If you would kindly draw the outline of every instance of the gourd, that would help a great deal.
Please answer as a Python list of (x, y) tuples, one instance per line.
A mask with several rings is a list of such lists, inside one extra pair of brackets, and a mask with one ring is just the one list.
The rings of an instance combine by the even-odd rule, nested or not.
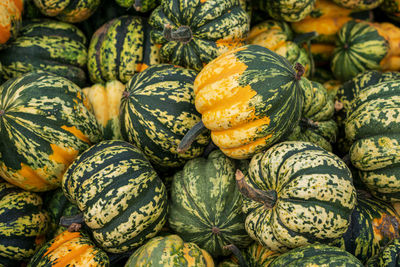
[(157, 0), (114, 0), (121, 6), (127, 8), (133, 7), (136, 11), (145, 13), (146, 12), (153, 10), (158, 4), (159, 1)]
[(300, 21), (304, 18), (313, 10), (316, 0), (256, 0), (252, 2), (253, 7), (268, 13), (269, 16), (276, 20), (282, 20), (288, 22)]
[(381, 266), (394, 267), (399, 265), (400, 263), (399, 252), (400, 254), (400, 238), (399, 238), (392, 240), (387, 246), (383, 247), (379, 253), (370, 259), (368, 261), (365, 266), (370, 267)]
[(19, 32), (22, 19), (23, 4), (22, 0), (3, 0), (0, 4), (0, 15), (1, 19), (0, 24), (0, 49), (4, 49), (11, 41), (15, 39)]
[(384, 0), (333, 0), (335, 3), (344, 7), (355, 10), (370, 10), (375, 8), (379, 6)]
[(393, 19), (395, 21), (400, 21), (400, 2), (397, 0), (383, 0), (382, 4), (379, 6), (381, 10), (382, 10), (387, 14), (389, 18)]

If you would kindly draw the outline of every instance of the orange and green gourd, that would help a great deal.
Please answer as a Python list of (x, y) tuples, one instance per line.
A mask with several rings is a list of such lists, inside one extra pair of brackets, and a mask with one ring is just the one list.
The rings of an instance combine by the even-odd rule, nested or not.
[(0, 49), (3, 49), (9, 43), (16, 38), (19, 32), (22, 20), (23, 2), (22, 0), (2, 0), (0, 3)]
[(253, 0), (252, 3), (254, 9), (258, 9), (267, 13), (271, 17), (276, 20), (281, 20), (288, 22), (300, 21), (304, 18), (313, 10), (316, 0)]
[(95, 84), (90, 87), (83, 88), (82, 90), (86, 97), (90, 105), (90, 110), (95, 116), (98, 123), (99, 127), (102, 131), (104, 141), (105, 140), (122, 140), (119, 117), (121, 100), (123, 93), (125, 89), (125, 85), (117, 80), (113, 80), (102, 84)]
[(121, 6), (126, 8), (130, 8), (133, 7), (136, 11), (146, 13), (144, 12), (148, 12), (152, 10), (159, 4), (159, 0), (115, 0), (117, 4)]
[(29, 191), (47, 191), (60, 187), (62, 176), (67, 168), (81, 152), (102, 139), (101, 132), (98, 127), (95, 117), (85, 105), (85, 96), (77, 85), (62, 77), (42, 72), (31, 72), (19, 78), (10, 79), (0, 86), (0, 154), (4, 156), (0, 157), (0, 176), (11, 183)]
[(205, 1), (193, 0), (162, 0), (160, 5), (152, 12), (149, 19), (149, 23), (153, 28), (151, 32), (151, 38), (153, 42), (160, 45), (160, 55), (162, 62), (189, 68), (199, 71), (208, 63), (212, 60), (225, 52), (236, 48), (245, 44), (249, 28), (250, 22), (248, 14), (243, 9), (239, 0), (209, 0)]
[(346, 8), (348, 8), (354, 10), (371, 10), (381, 5), (384, 0), (333, 0), (335, 3)]
[(74, 266), (97, 267), (110, 267), (108, 255), (94, 244), (89, 237), (84, 235), (79, 232), (71, 232), (67, 230), (58, 235), (53, 239), (48, 242), (39, 249), (30, 260), (27, 266), (30, 267), (55, 267)]

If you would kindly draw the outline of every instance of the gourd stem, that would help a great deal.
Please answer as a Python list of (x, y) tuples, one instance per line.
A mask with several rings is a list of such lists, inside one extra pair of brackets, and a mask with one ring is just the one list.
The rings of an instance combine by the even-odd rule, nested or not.
[(84, 222), (84, 218), (83, 213), (80, 213), (75, 215), (69, 216), (62, 216), (59, 223), (61, 226), (68, 227), (72, 224), (74, 223), (77, 224), (83, 224)]
[(304, 73), (305, 73), (305, 69), (301, 64), (297, 62), (294, 67), (295, 70), (297, 71), (295, 77), (296, 80), (300, 80)]
[(218, 148), (212, 141), (212, 139), (210, 142), (205, 148), (203, 152), (202, 156), (207, 158), (210, 153), (214, 150)]
[(336, 100), (334, 104), (335, 111), (338, 112), (344, 108), (344, 107), (343, 103), (337, 100)]
[(239, 190), (241, 194), (248, 198), (260, 203), (264, 204), (267, 209), (271, 209), (273, 208), (275, 204), (277, 199), (277, 195), (275, 190), (271, 190), (265, 191), (254, 188), (248, 185), (244, 179), (245, 177), (242, 172), (238, 169), (236, 172), (236, 182)]
[(239, 266), (242, 267), (248, 267), (248, 265), (243, 256), (241, 252), (234, 244), (230, 244), (223, 247), (224, 249), (229, 250), (231, 251), (238, 260)]
[(300, 126), (303, 128), (310, 128), (317, 129), (319, 128), (318, 123), (319, 122), (316, 122), (310, 119), (306, 118), (301, 118), (300, 122)]
[(194, 141), (206, 128), (204, 125), (205, 124), (201, 121), (200, 121), (191, 128), (185, 135), (180, 142), (180, 143), (178, 146), (177, 151), (178, 153), (182, 153), (186, 151)]
[(135, 0), (134, 5), (134, 7), (136, 11), (140, 11), (142, 7), (142, 3), (141, 2), (143, 1), (139, 0)]
[(193, 36), (192, 32), (189, 26), (183, 25), (178, 28), (179, 29), (173, 30), (172, 29), (171, 25), (167, 24), (164, 27), (163, 34), (164, 38), (168, 40), (169, 41), (178, 41), (183, 43), (187, 43), (190, 42)]
[(296, 35), (293, 39), (293, 42), (299, 45), (306, 42), (310, 41), (314, 39), (318, 36), (318, 33), (315, 31), (311, 31), (313, 32), (309, 32), (301, 34)]

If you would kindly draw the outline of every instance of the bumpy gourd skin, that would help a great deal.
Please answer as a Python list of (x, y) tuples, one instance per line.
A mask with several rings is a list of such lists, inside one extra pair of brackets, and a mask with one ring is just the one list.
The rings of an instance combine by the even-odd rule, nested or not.
[(396, 238), (386, 246), (387, 247), (382, 248), (380, 252), (369, 260), (366, 264), (367, 267), (385, 266), (390, 267), (395, 267), (400, 265), (400, 238)]

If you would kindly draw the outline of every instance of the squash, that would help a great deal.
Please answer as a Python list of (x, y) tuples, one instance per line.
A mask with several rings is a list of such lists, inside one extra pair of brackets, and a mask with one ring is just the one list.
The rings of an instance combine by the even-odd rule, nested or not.
[(209, 154), (207, 159), (200, 157), (190, 160), (184, 165), (183, 170), (179, 171), (174, 175), (171, 190), (171, 198), (169, 206), (169, 215), (168, 220), (170, 228), (182, 238), (186, 242), (193, 242), (209, 252), (214, 257), (231, 254), (229, 250), (224, 249), (225, 246), (233, 244), (240, 248), (244, 248), (248, 246), (252, 240), (247, 234), (244, 227), (244, 215), (241, 209), (242, 203), (242, 197), (237, 189), (235, 181), (235, 173), (237, 166), (234, 160), (227, 157), (219, 150), (214, 150)]
[(376, 23), (372, 23), (360, 21), (348, 21), (341, 29), (338, 34), (338, 38), (331, 63), (331, 67), (332, 71), (337, 78), (342, 81), (346, 81), (367, 70), (400, 71), (400, 28), (388, 22)]
[(167, 207), (165, 187), (153, 168), (140, 150), (127, 142), (116, 140), (107, 140), (92, 146), (80, 155), (67, 170), (62, 181), (62, 188), (67, 199), (78, 206), (83, 215), (83, 219), (90, 231), (96, 244), (108, 252), (115, 253), (122, 253), (137, 247), (160, 231), (166, 220)]
[(252, 156), (246, 178), (239, 170), (236, 177), (240, 192), (245, 196), (243, 203), (243, 210), (247, 216), (245, 224), (246, 230), (250, 236), (259, 243), (271, 250), (284, 252), (289, 249), (318, 242), (329, 243), (340, 237), (346, 232), (350, 222), (350, 216), (356, 204), (356, 192), (352, 182), (352, 177), (350, 171), (344, 162), (335, 155), (312, 143), (299, 141), (286, 141), (275, 145), (266, 151)]
[(335, 3), (339, 5), (350, 9), (357, 10), (370, 10), (375, 8), (379, 6), (384, 0), (333, 0)]
[(20, 36), (5, 49), (0, 50), (0, 60), (2, 64), (3, 71), (2, 72), (3, 78), (8, 79), (20, 76), (31, 71), (45, 71), (67, 78), (79, 86), (83, 86), (86, 82), (86, 76), (85, 71), (87, 59), (86, 37), (78, 28), (73, 25), (63, 22), (45, 19), (33, 20), (22, 27), (20, 32)]
[(71, 232), (67, 230), (61, 233), (41, 247), (30, 260), (27, 266), (29, 267), (62, 266), (84, 266), (109, 267), (109, 259), (106, 253), (96, 246), (87, 236), (83, 235), (79, 232)]
[(99, 6), (102, 0), (33, 0), (35, 4), (42, 14), (50, 17), (54, 17), (55, 19), (70, 23), (75, 23), (83, 21), (90, 17), (96, 10)]
[(24, 260), (29, 259), (42, 244), (44, 241), (44, 237), (49, 225), (49, 214), (42, 208), (43, 204), (42, 198), (38, 194), (25, 191), (0, 179), (0, 253), (0, 257), (8, 261), (13, 260)]
[(313, 10), (316, 0), (253, 0), (252, 5), (256, 8), (262, 11), (267, 12), (269, 16), (276, 20), (282, 20), (288, 22), (300, 21), (304, 18)]
[(400, 20), (400, 1), (396, 0), (383, 0), (382, 4), (379, 6), (381, 10), (385, 12), (389, 18), (399, 22)]
[(94, 114), (98, 123), (100, 129), (101, 129), (104, 140), (122, 140), (119, 117), (120, 111), (120, 107), (122, 95), (125, 89), (125, 85), (120, 82), (116, 80), (112, 80), (103, 85), (104, 84), (95, 84), (90, 87), (83, 88), (82, 90), (89, 102), (91, 107), (91, 110)]
[(198, 138), (191, 148), (184, 153), (178, 153), (177, 149), (179, 142), (183, 137), (195, 124), (201, 120), (200, 115), (195, 108), (194, 101), (193, 84), (197, 73), (193, 70), (166, 64), (161, 64), (152, 66), (140, 73), (133, 76), (131, 80), (126, 84), (126, 90), (121, 101), (120, 117), (121, 125), (121, 132), (124, 140), (134, 144), (141, 149), (148, 159), (158, 168), (168, 169), (182, 166), (188, 160), (200, 156), (203, 152), (205, 147), (209, 142), (209, 133), (205, 132)]
[(126, 263), (124, 267), (137, 267), (141, 266), (164, 267), (184, 267), (188, 266), (205, 267), (214, 267), (214, 261), (207, 251), (199, 248), (195, 243), (185, 242), (177, 235), (166, 235), (165, 237), (159, 236), (151, 239), (132, 254)]
[(135, 73), (145, 70), (148, 66), (159, 63), (159, 47), (152, 42), (149, 35), (150, 28), (145, 18), (129, 15), (125, 15), (113, 19), (101, 26), (93, 35), (91, 39), (88, 51), (88, 69), (90, 78), (93, 83), (104, 83), (111, 80), (118, 80), (124, 83), (128, 82)]
[(114, 0), (118, 3), (117, 4), (123, 7), (128, 8), (133, 7), (136, 11), (145, 13), (146, 12), (153, 10), (158, 4), (159, 1), (157, 0)]
[(187, 1), (179, 0), (162, 0), (160, 5), (152, 12), (149, 19), (149, 23), (153, 28), (151, 32), (151, 38), (153, 42), (160, 45), (160, 55), (162, 63), (168, 63), (190, 68), (200, 72), (204, 65), (225, 52), (236, 48), (245, 44), (250, 22), (247, 13), (242, 9), (239, 0), (213, 0), (205, 1), (191, 0)]
[(378, 266), (387, 267), (392, 267), (399, 266), (400, 262), (399, 253), (400, 255), (400, 238), (399, 238), (392, 240), (387, 246), (383, 247), (379, 253), (370, 259), (368, 261), (365, 266), (368, 267), (374, 267)]
[(2, 0), (0, 4), (0, 49), (5, 48), (7, 44), (8, 44), (15, 39), (19, 32), (22, 20), (23, 2), (22, 0)]
[(0, 154), (5, 156), (0, 157), (0, 174), (5, 180), (26, 190), (35, 191), (48, 191), (60, 187), (62, 177), (66, 169), (79, 154), (93, 144), (101, 140), (102, 136), (95, 119), (85, 105), (85, 98), (80, 88), (70, 81), (62, 77), (42, 72), (30, 72), (19, 78), (10, 79), (0, 87), (0, 141)]

